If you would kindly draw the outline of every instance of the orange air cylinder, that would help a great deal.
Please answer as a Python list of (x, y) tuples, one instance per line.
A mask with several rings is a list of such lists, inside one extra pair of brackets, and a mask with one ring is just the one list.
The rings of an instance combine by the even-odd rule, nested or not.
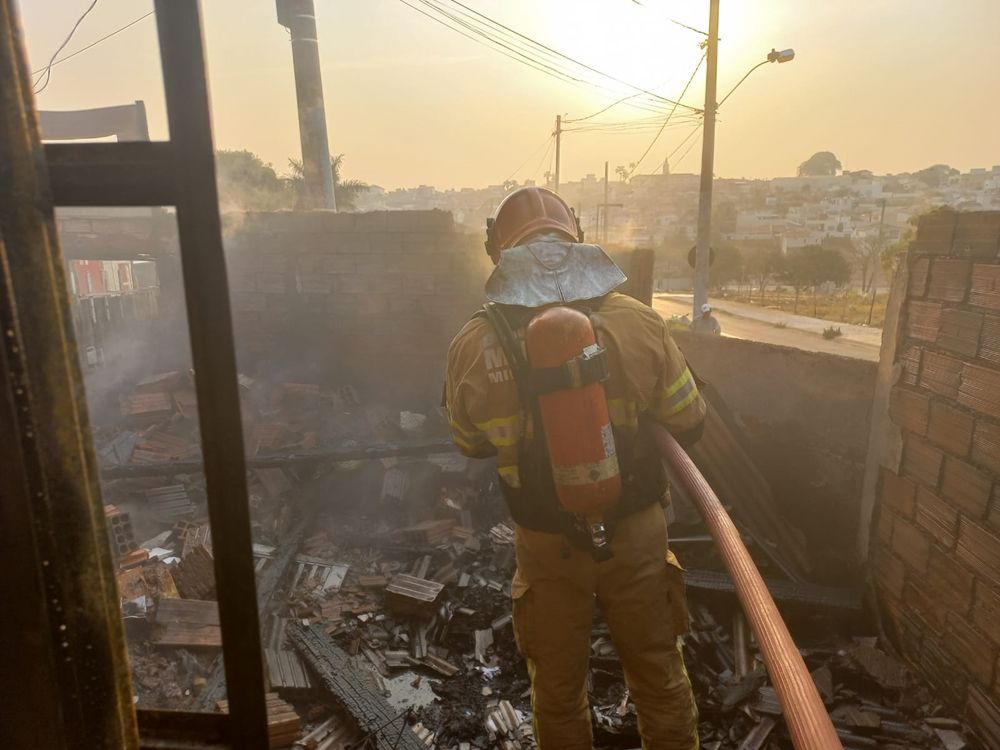
[[(604, 386), (601, 382), (573, 384), (538, 396), (539, 408), (543, 424), (558, 498), (564, 510), (595, 519), (618, 501), (621, 493), (621, 480)], [(595, 335), (588, 316), (571, 308), (558, 306), (545, 309), (531, 320), (526, 329), (527, 356), (532, 370), (559, 368), (569, 363), (570, 372), (574, 369), (572, 361), (585, 354), (585, 349), (596, 345)]]

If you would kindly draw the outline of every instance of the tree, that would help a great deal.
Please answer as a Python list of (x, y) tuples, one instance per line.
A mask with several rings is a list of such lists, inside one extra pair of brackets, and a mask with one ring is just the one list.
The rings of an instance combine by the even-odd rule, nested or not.
[[(331, 158), (331, 167), (333, 175), (334, 195), (338, 211), (355, 211), (357, 196), (369, 190), (370, 185), (358, 179), (342, 180), (341, 170), (344, 154), (339, 154)], [(296, 204), (301, 204), (304, 194), (305, 185), (303, 167), (301, 160), (289, 159), (289, 166), (291, 171), (288, 182), (296, 198)]]
[(732, 245), (721, 245), (713, 248), (715, 259), (709, 271), (709, 279), (711, 286), (715, 289), (719, 289), (733, 281), (737, 281), (743, 278), (744, 271), (743, 256), (739, 249)]
[(834, 176), (842, 169), (842, 164), (832, 152), (826, 151), (822, 151), (814, 154), (807, 160), (799, 165), (798, 172), (798, 176)]
[(960, 174), (958, 170), (944, 164), (936, 164), (914, 173), (912, 177), (932, 188), (936, 188), (946, 184), (950, 177)]
[(744, 268), (751, 285), (751, 292), (755, 284), (757, 288), (762, 302), (768, 284), (781, 269), (784, 259), (780, 251), (774, 248), (757, 249), (752, 253), (747, 253), (744, 262)]
[(274, 210), (288, 206), (288, 199), (285, 182), (269, 163), (265, 163), (258, 155), (246, 150), (221, 150), (216, 153), (216, 169), (221, 211)]
[(622, 165), (616, 167), (615, 171), (618, 176), (620, 181), (624, 183), (627, 179), (629, 174), (629, 169)]
[(795, 289), (795, 297), (793, 312), (797, 312), (800, 291), (808, 288), (812, 288), (814, 305), (813, 314), (817, 313), (816, 295), (818, 287), (829, 282), (839, 287), (850, 279), (850, 268), (840, 252), (815, 245), (795, 249), (789, 252), (780, 271), (780, 278)]
[(874, 277), (877, 266), (881, 263), (884, 242), (880, 238), (878, 234), (868, 234), (850, 243), (849, 252), (858, 271), (861, 279), (861, 293), (867, 293), (874, 281)]

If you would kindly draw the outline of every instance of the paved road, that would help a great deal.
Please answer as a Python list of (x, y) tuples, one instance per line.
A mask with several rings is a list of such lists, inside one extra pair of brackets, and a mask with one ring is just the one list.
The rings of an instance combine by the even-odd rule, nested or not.
[[(746, 304), (713, 301), (724, 336), (739, 338), (874, 361), (878, 361), (881, 330), (856, 326), (842, 325), (843, 336), (830, 340), (823, 339), (820, 332), (832, 323), (802, 316), (794, 316), (778, 311), (757, 309)], [(673, 315), (691, 314), (690, 296), (676, 295), (654, 295), (653, 307), (665, 317)], [(786, 327), (776, 327), (775, 322), (785, 321)]]

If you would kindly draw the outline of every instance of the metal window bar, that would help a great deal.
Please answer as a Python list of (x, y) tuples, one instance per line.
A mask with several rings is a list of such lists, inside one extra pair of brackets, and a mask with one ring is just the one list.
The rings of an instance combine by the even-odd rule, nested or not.
[[(44, 148), (50, 186), (44, 184), (44, 168), (32, 188), (42, 209), (50, 187), (53, 206), (175, 206), (191, 348), (194, 365), (210, 523), (213, 527), (215, 572), (229, 706), (226, 739), (235, 748), (262, 748), (268, 745), (262, 658), (257, 610), (235, 355), (219, 212), (202, 34), (198, 0), (154, 0), (170, 134), (167, 142), (52, 144)], [(67, 466), (66, 478), (75, 472), (81, 483), (96, 489), (96, 468), (83, 405), (75, 403), (83, 463)], [(4, 43), (10, 41), (11, 76), (15, 68), (21, 80), (27, 81), (25, 58), (16, 27), (14, 0), (3, 0)], [(25, 138), (11, 147), (38, 154), (40, 140), (33, 101), (29, 93), (22, 104)], [(48, 228), (41, 223), (34, 239), (38, 251), (48, 249), (48, 262), (61, 268), (62, 258), (48, 212)], [(90, 514), (101, 508), (99, 494), (71, 493)], [(70, 356), (75, 347), (68, 315), (59, 320)], [(68, 379), (79, 399), (83, 392), (78, 366), (72, 362)], [(67, 293), (64, 278), (56, 280), (55, 289)], [(110, 559), (106, 555), (95, 562), (110, 570)], [(147, 726), (161, 726), (163, 712), (157, 712), (158, 719)], [(200, 722), (192, 720), (189, 727), (196, 734)], [(113, 586), (103, 594), (114, 602)]]

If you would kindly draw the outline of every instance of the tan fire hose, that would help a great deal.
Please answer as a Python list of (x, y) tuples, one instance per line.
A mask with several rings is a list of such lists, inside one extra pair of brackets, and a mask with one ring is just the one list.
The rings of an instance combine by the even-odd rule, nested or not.
[(655, 423), (650, 422), (645, 425), (655, 440), (659, 453), (671, 468), (672, 473), (696, 506), (703, 519), (733, 582), (747, 620), (755, 636), (769, 676), (782, 706), (785, 720), (796, 750), (840, 750), (842, 745), (805, 664), (737, 529), (711, 487), (687, 454), (668, 431)]

